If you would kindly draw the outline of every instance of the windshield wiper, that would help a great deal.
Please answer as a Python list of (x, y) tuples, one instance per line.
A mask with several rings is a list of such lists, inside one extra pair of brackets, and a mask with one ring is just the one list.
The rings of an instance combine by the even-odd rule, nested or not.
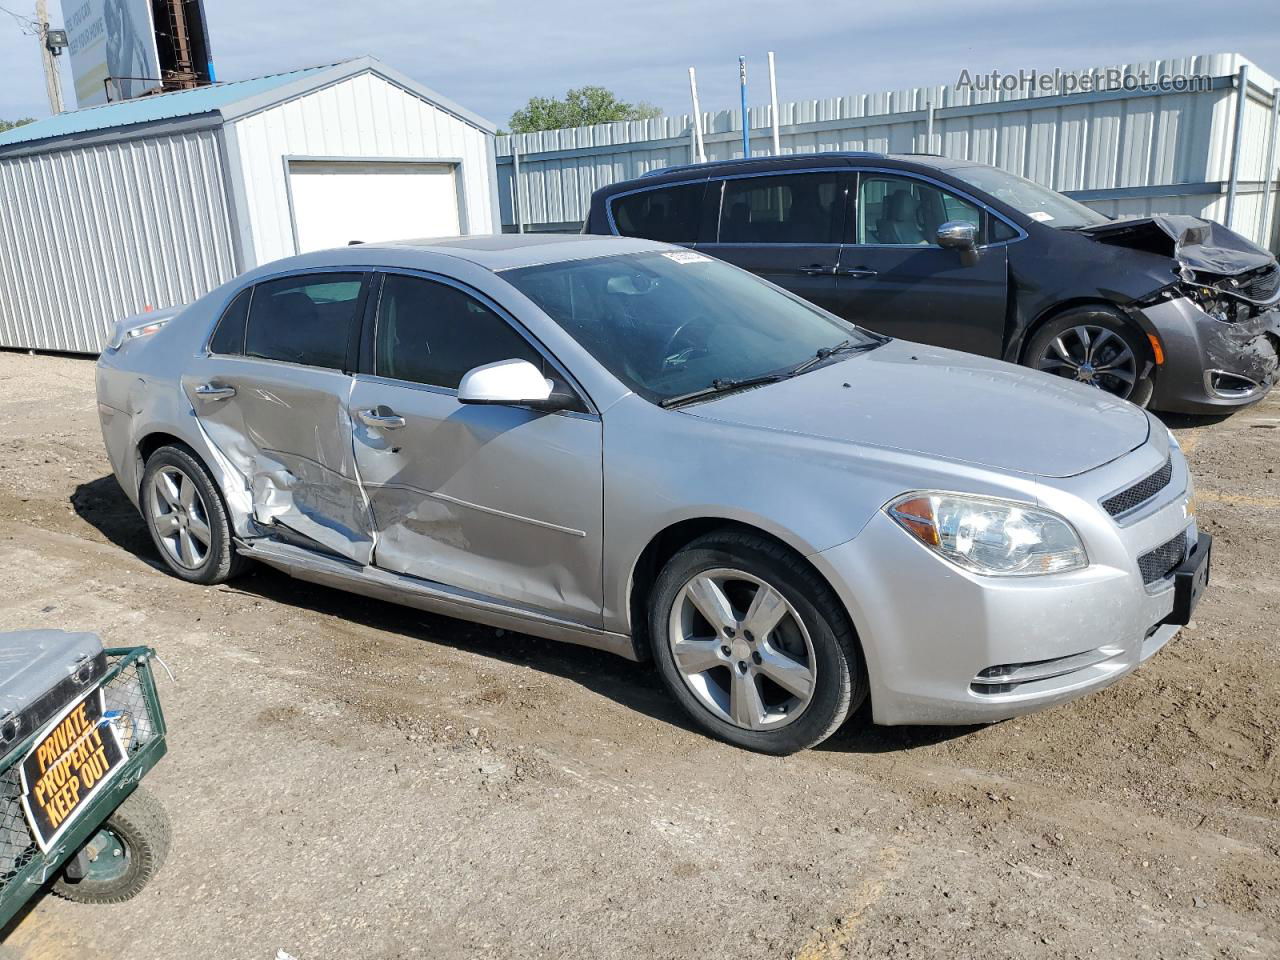
[(813, 356), (803, 361), (791, 369), (790, 375), (799, 375), (811, 369), (835, 354), (847, 352), (857, 352), (878, 346), (884, 341), (867, 341), (856, 343), (846, 339), (832, 346), (819, 348)]
[(659, 405), (664, 408), (674, 407), (706, 397), (723, 394), (754, 386), (772, 383), (789, 378), (793, 374), (789, 371), (785, 373), (774, 373), (738, 379), (728, 378), (716, 378), (708, 386), (683, 394), (660, 400)]

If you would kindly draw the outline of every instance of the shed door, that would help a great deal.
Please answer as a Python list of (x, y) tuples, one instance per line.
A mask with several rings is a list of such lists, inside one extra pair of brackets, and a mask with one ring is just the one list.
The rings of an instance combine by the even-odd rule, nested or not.
[(328, 161), (289, 161), (289, 174), (294, 220), (299, 253), (344, 246), (354, 240), (372, 242), (450, 236), (462, 233), (456, 165), (447, 163)]

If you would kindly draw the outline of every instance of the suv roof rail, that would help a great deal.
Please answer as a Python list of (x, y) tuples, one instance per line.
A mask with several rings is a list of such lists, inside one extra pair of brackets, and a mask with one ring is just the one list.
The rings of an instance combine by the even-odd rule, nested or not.
[(816, 158), (847, 157), (884, 159), (887, 154), (870, 151), (825, 151), (765, 156), (739, 157), (730, 159), (681, 164), (658, 168), (646, 172), (639, 178), (645, 178), (703, 168), (731, 166), (769, 160), (790, 162), (795, 161), (811, 161)]

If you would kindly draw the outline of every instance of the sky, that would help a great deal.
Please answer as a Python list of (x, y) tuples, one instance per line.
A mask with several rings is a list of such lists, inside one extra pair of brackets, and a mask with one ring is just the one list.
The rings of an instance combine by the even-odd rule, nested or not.
[[(777, 53), (779, 100), (814, 99), (955, 82), (962, 72), (1073, 69), (1206, 53), (1239, 52), (1274, 76), (1280, 76), (1280, 11), (1275, 0), (1227, 2), (1080, 0), (1071, 3), (916, 0), (846, 2), (805, 0), (653, 0), (628, 4), (574, 0), (475, 0), (303, 2), (296, 0), (204, 0), (218, 79), (234, 80), (370, 54), (501, 126), (533, 95), (554, 96), (587, 83), (606, 86), (623, 99), (648, 101), (673, 114), (689, 112), (687, 68), (695, 65), (703, 110), (736, 108), (738, 101), (737, 56), (748, 57), (750, 104), (768, 103), (766, 51)], [(37, 39), (23, 34), (17, 21), (0, 11), (0, 119), (49, 115)], [(28, 14), (34, 0), (0, 0), (1, 7)], [(64, 96), (74, 105), (73, 85), (63, 56)], [(51, 25), (61, 25), (60, 0), (49, 0)]]

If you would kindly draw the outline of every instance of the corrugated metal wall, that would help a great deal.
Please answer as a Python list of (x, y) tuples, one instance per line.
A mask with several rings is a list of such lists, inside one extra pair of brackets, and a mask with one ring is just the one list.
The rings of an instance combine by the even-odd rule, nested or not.
[(228, 124), (238, 144), (254, 263), (261, 263), (295, 254), (284, 157), (411, 159), (460, 158), (466, 220), (470, 233), (493, 233), (495, 223), (486, 133), (376, 75), (363, 74)]
[[(1236, 95), (1228, 80), (1203, 93), (1153, 93), (1120, 90), (1070, 96), (942, 86), (779, 104), (782, 153), (840, 150), (891, 152), (928, 151), (993, 164), (1065, 192), (1080, 192), (1084, 201), (1108, 213), (1182, 212), (1221, 216), (1221, 186), (1229, 177)], [(593, 189), (691, 159), (691, 115), (499, 137), (497, 143), (500, 200), (503, 224), (514, 224), (512, 151), (519, 151), (525, 224), (566, 226), (584, 219)], [(1250, 65), (1251, 96), (1247, 112), (1235, 225), (1243, 232), (1261, 238), (1261, 184), (1271, 123), (1270, 96), (1277, 80)], [(1074, 76), (1114, 71), (1121, 77), (1193, 75), (1230, 78), (1248, 61), (1238, 54), (1217, 54), (1078, 71)], [(703, 128), (709, 160), (742, 156), (740, 110), (704, 114)], [(768, 106), (749, 109), (752, 154), (765, 155), (772, 151)], [(1154, 195), (1150, 189), (1177, 185), (1203, 185)], [(930, 104), (933, 108), (933, 144), (927, 138)], [(780, 65), (780, 82), (785, 86), (788, 64)]]
[(191, 301), (235, 275), (235, 265), (218, 143), (215, 131), (210, 130), (0, 159), (0, 321), (0, 346), (94, 353), (100, 349), (116, 318)]

